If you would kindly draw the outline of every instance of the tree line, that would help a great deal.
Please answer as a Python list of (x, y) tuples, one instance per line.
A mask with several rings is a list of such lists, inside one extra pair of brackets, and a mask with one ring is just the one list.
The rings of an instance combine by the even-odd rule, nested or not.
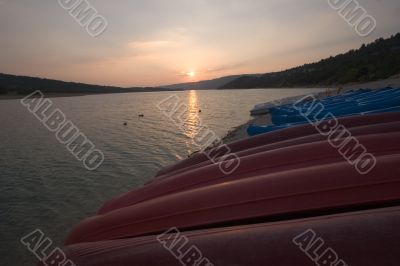
[(365, 82), (374, 81), (387, 78), (400, 73), (400, 32), (398, 34), (387, 39), (381, 38), (367, 45), (363, 44), (359, 49), (350, 51), (346, 53), (324, 59), (318, 62), (304, 65), (279, 72), (269, 73), (259, 76), (242, 76), (223, 86), (222, 89), (241, 88), (267, 88), (319, 86), (340, 85), (355, 82)]

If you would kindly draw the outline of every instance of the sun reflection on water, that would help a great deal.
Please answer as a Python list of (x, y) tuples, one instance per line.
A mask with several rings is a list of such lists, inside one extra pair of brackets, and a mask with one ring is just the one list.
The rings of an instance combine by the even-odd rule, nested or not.
[(188, 153), (192, 153), (194, 151), (189, 147), (193, 147), (194, 141), (194, 140), (199, 133), (201, 129), (201, 122), (199, 114), (199, 101), (197, 91), (193, 90), (189, 92), (188, 99), (188, 105), (187, 103), (188, 109), (187, 116), (185, 120), (184, 130), (184, 134), (189, 138), (186, 142), (186, 144), (188, 149)]
[(187, 117), (185, 122), (185, 135), (191, 139), (194, 139), (198, 133), (200, 124), (199, 109), (198, 96), (196, 91), (193, 90), (189, 92), (188, 107)]

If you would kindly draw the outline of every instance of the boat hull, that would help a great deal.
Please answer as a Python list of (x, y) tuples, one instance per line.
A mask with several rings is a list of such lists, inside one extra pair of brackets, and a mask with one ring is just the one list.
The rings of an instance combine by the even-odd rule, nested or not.
[[(315, 239), (320, 237), (325, 243), (316, 254), (321, 255), (329, 248), (333, 249), (338, 257), (337, 261), (342, 260), (347, 265), (355, 265), (374, 266), (378, 265), (393, 266), (398, 266), (398, 239), (400, 239), (400, 207), (386, 208), (293, 220), (271, 223), (183, 232), (181, 236), (185, 236), (190, 240), (182, 249), (181, 255), (191, 247), (197, 247), (203, 258), (207, 258), (212, 265), (258, 266), (263, 265), (285, 266), (289, 265), (306, 266), (315, 265), (313, 261), (293, 240), (297, 236), (311, 229), (315, 232)], [(157, 239), (157, 234), (147, 237), (73, 245), (65, 248), (66, 256), (77, 265), (88, 266), (117, 266), (134, 265), (151, 266), (155, 265), (174, 266), (179, 265), (179, 261)], [(167, 241), (166, 247), (172, 243)], [(173, 235), (172, 240), (177, 236)]]

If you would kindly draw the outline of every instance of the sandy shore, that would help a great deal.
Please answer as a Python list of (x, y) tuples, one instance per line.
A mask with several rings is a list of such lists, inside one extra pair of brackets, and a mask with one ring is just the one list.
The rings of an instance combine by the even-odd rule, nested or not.
[(378, 89), (387, 87), (400, 88), (400, 74), (388, 79), (373, 82), (348, 84), (343, 86), (346, 90), (357, 89), (362, 89), (360, 88), (369, 89)]
[[(341, 87), (340, 93), (338, 88), (329, 88), (326, 92), (322, 92), (318, 95), (320, 99), (326, 97), (329, 95), (338, 95), (351, 90), (362, 89), (379, 89), (387, 87), (400, 88), (400, 74), (390, 79), (387, 79), (379, 81), (365, 83), (351, 84), (344, 85), (337, 87)], [(263, 125), (272, 124), (270, 114), (265, 114), (267, 115), (258, 116), (251, 119), (248, 122), (237, 127), (228, 132), (226, 136), (222, 138), (223, 143), (228, 143), (249, 137), (247, 131), (248, 126), (252, 124), (257, 125)], [(280, 101), (285, 102), (285, 98)], [(299, 99), (305, 95), (298, 97)], [(292, 102), (294, 97), (291, 97)]]

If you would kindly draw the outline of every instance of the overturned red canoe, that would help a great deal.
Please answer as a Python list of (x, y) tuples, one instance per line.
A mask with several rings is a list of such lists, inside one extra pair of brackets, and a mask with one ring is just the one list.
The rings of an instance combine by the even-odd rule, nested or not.
[[(236, 152), (235, 154), (239, 157), (247, 156), (248, 155), (266, 151), (276, 149), (302, 144), (325, 140), (329, 138), (319, 133), (318, 133), (316, 134), (303, 136), (282, 141), (270, 144), (262, 145), (247, 149)], [(395, 122), (370, 124), (361, 126), (349, 127), (344, 130), (348, 130), (353, 136), (357, 136), (369, 134), (373, 134), (391, 132), (398, 131), (400, 123), (400, 120)], [(174, 177), (175, 175), (194, 170), (198, 168), (206, 166), (211, 164), (215, 164), (215, 161), (207, 160), (200, 163), (176, 170), (172, 172), (159, 177), (149, 182), (150, 183), (156, 182), (167, 178)], [(338, 133), (344, 131), (342, 130), (337, 130)]]
[(400, 200), (400, 155), (377, 156), (377, 163), (374, 169), (367, 174), (361, 175), (355, 171), (353, 166), (346, 162), (328, 164), (242, 179), (181, 192), (157, 198), (128, 207), (116, 210), (104, 215), (100, 215), (87, 219), (75, 228), (66, 241), (67, 245), (85, 242), (91, 242), (133, 237), (161, 232), (171, 227), (178, 227), (184, 229), (207, 227), (229, 223), (243, 222), (249, 219), (263, 219), (323, 210), (327, 211), (343, 208), (366, 206), (372, 204), (384, 204)]
[[(236, 153), (243, 150), (249, 149), (263, 145), (266, 145), (291, 139), (302, 137), (309, 135), (317, 134), (318, 132), (312, 124), (306, 124), (277, 131), (238, 141), (228, 144), (224, 147), (210, 150), (206, 156), (204, 153), (197, 154), (192, 157), (165, 168), (160, 171), (157, 175), (161, 178), (165, 175), (175, 174), (173, 172), (182, 169), (210, 160), (210, 158), (219, 158), (219, 157), (227, 154), (227, 152)], [(339, 123), (343, 125), (347, 128), (380, 123), (386, 123), (400, 121), (400, 112), (394, 112), (392, 113), (385, 113), (368, 115), (352, 116), (338, 119)]]
[[(149, 184), (141, 188), (125, 194), (109, 202), (101, 209), (100, 214), (104, 214), (117, 209), (129, 206), (158, 197), (188, 190), (255, 176), (264, 175), (323, 164), (327, 164), (346, 160), (328, 141), (317, 141), (308, 143), (269, 150), (265, 147), (264, 151), (240, 157), (240, 165), (234, 173), (229, 176), (225, 176), (221, 171), (217, 165), (210, 164), (193, 170), (184, 172)], [(400, 151), (400, 122), (393, 123), (381, 124), (365, 127), (357, 128), (353, 128), (358, 141), (365, 147), (367, 151), (377, 156), (386, 154), (390, 154)], [(361, 155), (360, 150), (351, 146), (347, 152), (347, 156), (357, 158)], [(378, 134), (356, 135), (375, 131), (382, 131)], [(319, 139), (314, 135), (304, 138), (310, 140)], [(342, 143), (347, 139), (341, 139)], [(392, 133), (382, 133), (387, 131)]]
[[(266, 265), (283, 266), (294, 265), (298, 266), (323, 265), (335, 265), (339, 266), (354, 265), (374, 266), (378, 265), (393, 266), (398, 265), (398, 242), (400, 238), (400, 206), (363, 211), (263, 224), (259, 224), (186, 232), (179, 234), (172, 230), (170, 235), (159, 236), (155, 235), (132, 239), (127, 239), (78, 244), (64, 248), (67, 257), (77, 265), (86, 266), (119, 266), (132, 265), (151, 266), (155, 265), (172, 266), (179, 265), (181, 260), (189, 265), (199, 265), (203, 266), (220, 265), (255, 266)], [(178, 242), (185, 237), (189, 238), (188, 242)], [(303, 239), (296, 238), (301, 235), (305, 236), (303, 242), (298, 242)], [(315, 244), (320, 244), (322, 239), (323, 245), (317, 249)], [(169, 250), (173, 243), (176, 243), (175, 249)], [(305, 248), (308, 243), (311, 248)], [(200, 263), (201, 261), (210, 263)]]

